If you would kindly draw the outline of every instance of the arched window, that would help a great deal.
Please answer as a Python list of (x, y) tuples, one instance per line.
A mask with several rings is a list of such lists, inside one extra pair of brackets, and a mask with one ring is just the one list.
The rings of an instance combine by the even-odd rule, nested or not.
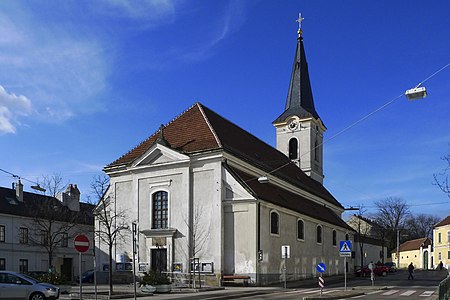
[(317, 243), (322, 243), (322, 228), (319, 224), (317, 227), (317, 232), (316, 232), (317, 234), (316, 239)]
[(298, 140), (295, 138), (291, 138), (289, 141), (289, 159), (293, 160), (298, 158)]
[(347, 234), (346, 233), (345, 238), (346, 241), (349, 240), (349, 235)]
[(336, 230), (333, 230), (332, 235), (332, 240), (333, 246), (336, 246), (337, 244), (337, 234)]
[(168, 193), (164, 191), (161, 191), (154, 193), (152, 199), (152, 229), (163, 229), (168, 228)]
[(270, 233), (273, 234), (279, 234), (279, 215), (277, 212), (273, 211), (270, 215)]
[(304, 240), (304, 222), (301, 220), (297, 220), (297, 239)]

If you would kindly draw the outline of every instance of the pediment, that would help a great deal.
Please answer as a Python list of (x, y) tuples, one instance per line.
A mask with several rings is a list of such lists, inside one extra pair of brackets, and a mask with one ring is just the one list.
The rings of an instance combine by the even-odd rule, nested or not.
[(180, 153), (158, 143), (156, 143), (147, 151), (133, 162), (132, 167), (148, 166), (153, 165), (161, 165), (179, 162), (184, 162), (189, 160), (188, 156)]

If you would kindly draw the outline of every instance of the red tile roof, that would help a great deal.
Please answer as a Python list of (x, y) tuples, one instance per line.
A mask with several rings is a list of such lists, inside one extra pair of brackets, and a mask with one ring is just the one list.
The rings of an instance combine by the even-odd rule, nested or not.
[[(169, 143), (170, 147), (187, 155), (198, 152), (216, 150), (223, 150), (236, 156), (259, 168), (266, 173), (270, 173), (298, 187), (324, 199), (331, 204), (342, 208), (341, 204), (318, 182), (312, 179), (302, 171), (283, 154), (258, 138), (199, 103), (196, 103), (186, 111), (167, 124), (163, 130), (165, 140)], [(122, 165), (128, 165), (147, 151), (157, 140), (160, 135), (158, 131), (120, 158), (108, 165), (105, 169)]]
[(400, 252), (404, 251), (419, 250), (421, 246), (423, 247), (427, 247), (428, 245), (432, 245), (432, 240), (429, 238), (420, 238), (418, 239), (407, 241), (401, 244), (399, 247)]
[(434, 228), (443, 226), (450, 225), (450, 215), (448, 216), (444, 219), (435, 225)]

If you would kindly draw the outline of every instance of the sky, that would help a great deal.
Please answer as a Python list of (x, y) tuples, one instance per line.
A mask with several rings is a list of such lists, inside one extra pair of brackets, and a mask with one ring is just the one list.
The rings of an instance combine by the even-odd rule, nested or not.
[[(91, 178), (102, 173), (102, 168), (124, 154), (198, 101), (271, 145), (275, 146), (275, 129), (271, 123), (284, 109), (296, 44), (298, 13), (302, 13), (304, 42), (316, 109), (326, 126), (324, 150), (324, 184), (344, 207), (364, 206), (369, 214), (375, 211), (375, 202), (391, 197), (404, 199), (414, 214), (425, 213), (442, 218), (450, 214), (450, 198), (434, 185), (433, 175), (443, 171), (447, 165), (441, 158), (450, 151), (450, 69), (444, 67), (450, 63), (450, 1), (404, 1), (248, 0), (233, 1), (215, 0), (141, 0), (131, 1), (109, 0), (23, 1), (0, 1), (0, 168), (31, 181), (37, 181), (45, 175), (60, 174), (66, 182), (78, 184), (84, 200), (89, 195)], [(424, 81), (429, 97), (419, 101), (408, 101), (400, 94)], [(15, 178), (0, 171), (0, 186), (10, 187)], [(370, 116), (349, 129), (344, 129), (368, 115)], [(26, 190), (31, 192), (29, 181), (23, 180)], [(381, 110), (376, 110), (393, 99), (397, 99)]]

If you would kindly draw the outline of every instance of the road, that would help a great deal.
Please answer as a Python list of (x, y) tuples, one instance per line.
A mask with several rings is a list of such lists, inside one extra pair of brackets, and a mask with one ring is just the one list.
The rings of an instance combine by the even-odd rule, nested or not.
[[(329, 278), (325, 278), (325, 288), (322, 294), (332, 296), (336, 299), (406, 299), (435, 300), (437, 297), (437, 289), (439, 282), (443, 280), (446, 276), (446, 272), (442, 271), (419, 271), (414, 274), (415, 280), (407, 280), (408, 272), (401, 270), (384, 277), (376, 277), (373, 286), (370, 278), (353, 278), (348, 280), (347, 285), (347, 291), (344, 291), (344, 283), (343, 279)], [(292, 299), (302, 299), (306, 298), (313, 299), (319, 295), (319, 290), (315, 280), (309, 280), (307, 281), (295, 283), (289, 282), (287, 289), (282, 288), (282, 284), (277, 287), (228, 287), (222, 290), (217, 290), (198, 292), (186, 292), (180, 291), (167, 294), (155, 294), (151, 296), (137, 298), (144, 300), (175, 299), (198, 300), (248, 299), (261, 300), (266, 300), (273, 299), (277, 300)], [(118, 287), (115, 290), (130, 290), (129, 286)], [(60, 299), (73, 299), (68, 295), (64, 295)], [(86, 290), (92, 289), (92, 286), (87, 286)]]

